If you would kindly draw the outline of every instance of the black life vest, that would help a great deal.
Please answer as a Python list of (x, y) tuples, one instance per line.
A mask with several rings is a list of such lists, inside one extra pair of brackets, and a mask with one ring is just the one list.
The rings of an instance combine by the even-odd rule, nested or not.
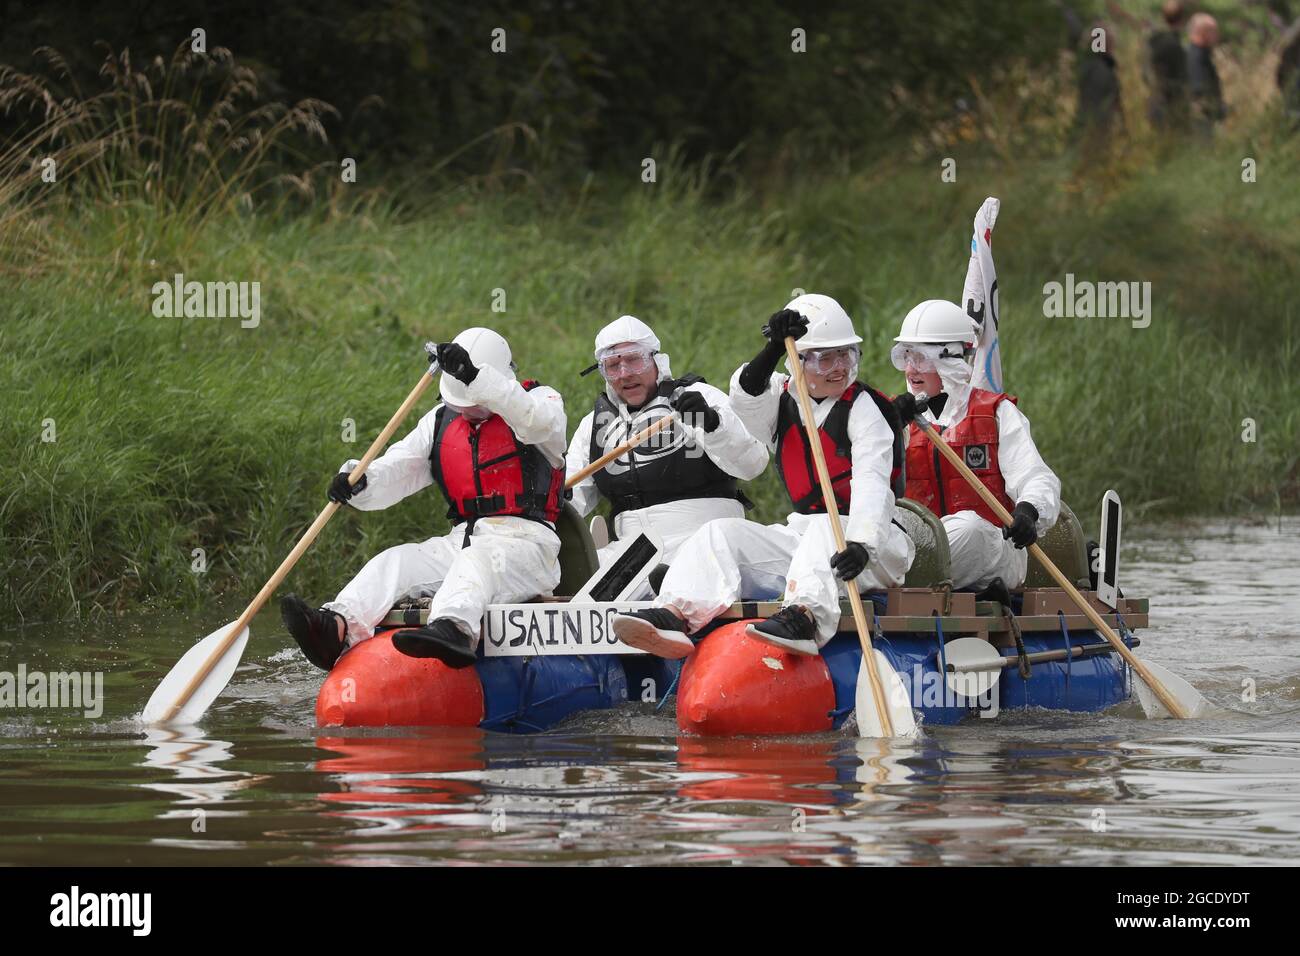
[[(595, 474), (594, 479), (597, 489), (611, 504), (611, 518), (622, 512), (678, 500), (704, 498), (728, 498), (741, 500), (736, 479), (718, 466), (678, 423), (674, 422)], [(697, 375), (687, 374), (676, 380), (665, 380), (659, 383), (653, 396), (638, 410), (625, 417), (603, 392), (595, 400), (588, 461), (594, 461), (664, 416), (672, 414), (668, 399), (676, 389), (705, 381)]]
[[(560, 513), (564, 482), (564, 468), (552, 465), (538, 447), (520, 443), (504, 419), (495, 414), (476, 426), (462, 415), (444, 404), (437, 413), (433, 446), (430, 455), (433, 476), (449, 505), (447, 514), (453, 525), (490, 516), (514, 516), (554, 523)], [(525, 380), (523, 387), (529, 391), (541, 383)]]
[[(839, 397), (822, 425), (818, 429), (838, 508), (841, 514), (848, 514), (851, 495), (852, 460), (851, 444), (848, 434), (848, 422), (853, 405), (864, 393), (874, 402), (893, 433), (891, 487), (897, 499), (904, 493), (903, 472), (905, 441), (896, 410), (886, 397), (866, 383), (854, 381)], [(774, 437), (778, 472), (791, 499), (794, 512), (804, 514), (824, 513), (826, 509), (811, 449), (799, 412), (797, 399), (790, 394), (788, 381), (781, 394)]]

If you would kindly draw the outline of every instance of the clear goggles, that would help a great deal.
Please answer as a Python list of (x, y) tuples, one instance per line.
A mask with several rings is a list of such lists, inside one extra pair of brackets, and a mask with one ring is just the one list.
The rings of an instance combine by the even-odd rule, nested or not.
[(643, 374), (655, 366), (653, 350), (645, 348), (610, 349), (602, 353), (597, 363), (602, 376), (608, 381), (626, 376)]
[(855, 346), (842, 346), (838, 347), (819, 349), (809, 349), (799, 354), (800, 358), (807, 370), (823, 375), (838, 369), (849, 369), (859, 362), (859, 349)]
[(478, 405), (474, 405), (463, 407), (448, 402), (444, 403), (451, 409), (472, 423), (482, 422), (491, 417), (492, 413), (490, 409)]
[(891, 351), (891, 361), (896, 369), (906, 372), (926, 373), (938, 371), (940, 360), (953, 359), (963, 360), (968, 350), (963, 343), (929, 344), (900, 343), (895, 345)]

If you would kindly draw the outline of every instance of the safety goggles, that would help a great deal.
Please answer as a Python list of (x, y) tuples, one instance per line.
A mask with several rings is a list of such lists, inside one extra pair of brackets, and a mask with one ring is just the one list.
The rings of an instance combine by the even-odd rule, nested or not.
[(817, 349), (810, 349), (803, 352), (800, 357), (806, 369), (815, 373), (823, 375), (837, 369), (847, 369), (857, 364), (859, 356), (859, 351), (856, 346), (844, 346), (835, 348)]
[(963, 343), (933, 344), (900, 344), (895, 345), (891, 351), (891, 361), (896, 369), (909, 373), (919, 373), (924, 374), (938, 370), (940, 361), (947, 359), (963, 360), (969, 351)]
[(597, 364), (602, 375), (607, 381), (631, 375), (640, 375), (650, 370), (654, 365), (653, 351), (646, 349), (624, 349), (605, 353), (600, 356)]

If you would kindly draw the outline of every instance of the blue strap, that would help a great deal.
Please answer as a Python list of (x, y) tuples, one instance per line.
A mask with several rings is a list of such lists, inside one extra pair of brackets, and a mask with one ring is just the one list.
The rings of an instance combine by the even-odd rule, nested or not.
[(947, 669), (945, 643), (941, 621), (941, 617), (937, 611), (932, 611), (932, 616), (934, 621), (935, 629), (939, 645), (939, 659), (942, 679), (946, 682), (947, 676)]
[(655, 709), (656, 714), (660, 712), (666, 704), (667, 701), (674, 691), (684, 665), (679, 662), (672, 679), (668, 688), (661, 697)]
[(1065, 664), (1066, 668), (1065, 685), (1065, 701), (1068, 708), (1070, 700), (1072, 665), (1072, 648), (1070, 636), (1063, 611), (1058, 610), (1058, 617), (1066, 651)]
[[(1114, 611), (1119, 628), (1122, 643), (1131, 651), (1132, 645), (1132, 635), (1117, 607)], [(1132, 677), (1131, 670), (1126, 659), (1121, 656), (1121, 664), (1125, 678), (1126, 696), (1132, 697)]]

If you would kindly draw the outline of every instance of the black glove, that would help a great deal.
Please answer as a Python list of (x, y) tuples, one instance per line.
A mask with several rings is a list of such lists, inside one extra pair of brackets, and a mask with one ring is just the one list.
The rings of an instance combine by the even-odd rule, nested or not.
[(670, 401), (670, 405), (681, 417), (683, 422), (700, 425), (706, 433), (712, 433), (720, 426), (720, 414), (709, 405), (705, 397), (699, 391), (682, 391), (678, 396)]
[(327, 495), (330, 500), (340, 504), (347, 504), (352, 496), (366, 487), (368, 475), (362, 474), (356, 485), (349, 484), (349, 472), (338, 472), (331, 481), (328, 490)]
[(864, 544), (850, 541), (844, 550), (832, 555), (830, 562), (832, 568), (837, 577), (844, 581), (852, 580), (862, 573), (869, 561), (869, 552)]
[(763, 329), (763, 333), (770, 343), (778, 345), (784, 353), (786, 337), (792, 337), (798, 339), (807, 333), (808, 325), (808, 320), (799, 312), (789, 309), (784, 309), (772, 315)]
[(903, 425), (908, 425), (926, 408), (926, 402), (918, 403), (914, 395), (905, 390), (891, 400), (898, 414)]
[(784, 342), (787, 335), (792, 335), (797, 339), (807, 332), (807, 319), (794, 310), (785, 309), (774, 314), (762, 330), (768, 340), (766, 345), (745, 367), (740, 374), (739, 383), (744, 391), (752, 397), (764, 393), (781, 357), (786, 354)]
[(1004, 539), (1010, 539), (1017, 549), (1023, 549), (1036, 541), (1038, 536), (1036, 526), (1039, 516), (1036, 508), (1030, 503), (1022, 501), (1015, 505), (1012, 524), (1004, 528), (1002, 534)]
[(478, 373), (478, 369), (473, 364), (466, 349), (455, 342), (438, 344), (438, 361), (443, 371), (467, 386), (474, 381)]

